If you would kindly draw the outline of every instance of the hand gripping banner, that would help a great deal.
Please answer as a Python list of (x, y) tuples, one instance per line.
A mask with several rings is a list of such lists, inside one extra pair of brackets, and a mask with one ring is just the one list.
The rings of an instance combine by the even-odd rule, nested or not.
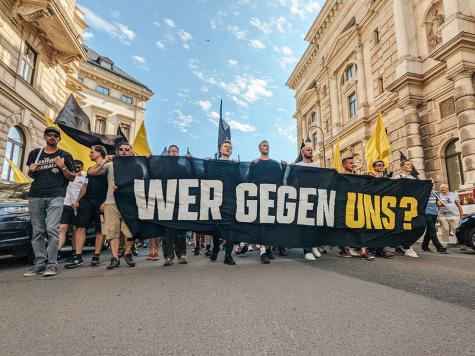
[(432, 186), (430, 181), (402, 179), (394, 180), (364, 176), (339, 174), (333, 170), (305, 166), (280, 164), (276, 161), (240, 162), (179, 157), (154, 156), (150, 157), (117, 157), (113, 162), (117, 188), (115, 192), (116, 203), (123, 218), (135, 237), (143, 239), (161, 236), (167, 228), (219, 234), (230, 241), (240, 241), (267, 244), (282, 247), (309, 247), (323, 245), (379, 248), (411, 245), (425, 232), (425, 210)]

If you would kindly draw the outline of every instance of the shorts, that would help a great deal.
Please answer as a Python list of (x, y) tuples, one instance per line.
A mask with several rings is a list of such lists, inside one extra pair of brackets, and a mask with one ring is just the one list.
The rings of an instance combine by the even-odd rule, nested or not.
[(104, 217), (103, 232), (108, 240), (120, 237), (121, 231), (126, 239), (132, 238), (132, 234), (130, 230), (125, 223), (121, 216), (120, 212), (115, 204), (104, 204)]
[(94, 224), (95, 229), (96, 233), (101, 233), (101, 215), (100, 208), (102, 204), (102, 201), (93, 200), (85, 198), (82, 198), (79, 202), (79, 206), (77, 211), (76, 220), (76, 228), (87, 228)]
[(64, 224), (72, 226), (75, 226), (76, 215), (74, 209), (70, 206), (64, 205), (63, 210), (60, 221), (60, 224)]

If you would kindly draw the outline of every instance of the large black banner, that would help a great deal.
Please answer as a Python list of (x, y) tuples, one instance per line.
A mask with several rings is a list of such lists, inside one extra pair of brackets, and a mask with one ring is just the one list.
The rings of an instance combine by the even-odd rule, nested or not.
[(225, 239), (266, 244), (283, 247), (309, 247), (317, 245), (372, 247), (410, 245), (424, 233), (425, 227), (424, 213), (431, 189), (431, 181), (400, 179), (402, 180), (379, 179), (367, 176), (343, 175), (333, 170), (305, 166), (280, 164), (276, 161), (239, 162), (178, 157), (154, 156), (148, 159), (144, 157), (123, 157), (114, 159), (115, 182), (117, 186), (115, 193), (116, 203), (126, 223), (137, 238), (147, 238), (161, 236), (165, 227), (209, 233), (220, 232)]

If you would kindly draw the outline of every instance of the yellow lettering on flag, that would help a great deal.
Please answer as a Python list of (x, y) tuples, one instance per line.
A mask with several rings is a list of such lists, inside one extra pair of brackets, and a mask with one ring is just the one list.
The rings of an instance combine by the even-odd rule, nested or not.
[(342, 169), (341, 160), (340, 147), (339, 143), (339, 139), (337, 139), (337, 140), (334, 153), (332, 167), (334, 169), (339, 173), (341, 173)]
[(53, 126), (57, 127), (60, 131), (61, 139), (58, 146), (61, 149), (69, 153), (73, 156), (73, 159), (82, 161), (84, 165), (84, 170), (87, 171), (87, 169), (93, 166), (96, 162), (91, 161), (90, 156), (89, 158), (90, 147), (87, 147), (79, 143), (66, 134), (60, 127), (54, 124), (53, 120), (46, 116), (45, 115), (45, 119), (47, 126)]
[(144, 123), (143, 121), (136, 135), (133, 145), (133, 150), (136, 155), (141, 156), (151, 156), (152, 152), (148, 144), (147, 135)]
[(13, 179), (15, 183), (30, 183), (31, 180), (20, 170), (18, 166), (16, 166), (14, 162), (9, 159), (6, 158), (7, 161), (9, 165), (13, 172)]
[(365, 157), (367, 164), (367, 168), (369, 172), (374, 172), (372, 165), (374, 161), (381, 159), (384, 162), (385, 168), (389, 168), (391, 149), (388, 136), (384, 127), (383, 119), (380, 112), (376, 122), (376, 127), (375, 131), (370, 138), (367, 143), (365, 147)]

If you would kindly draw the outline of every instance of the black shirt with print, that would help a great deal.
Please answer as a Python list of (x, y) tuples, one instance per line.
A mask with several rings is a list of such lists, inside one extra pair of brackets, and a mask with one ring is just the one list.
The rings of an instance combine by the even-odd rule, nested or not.
[[(41, 148), (41, 154), (37, 162), (38, 166), (37, 169), (33, 174), (33, 181), (30, 188), (29, 197), (34, 198), (45, 198), (64, 197), (65, 195), (69, 180), (65, 178), (63, 172), (53, 161), (54, 158), (58, 156), (64, 158), (64, 163), (68, 170), (74, 173), (74, 164), (72, 156), (68, 152), (58, 149), (54, 154), (47, 154)], [(31, 151), (28, 156), (27, 165), (29, 165), (36, 162), (40, 149), (38, 148)]]

